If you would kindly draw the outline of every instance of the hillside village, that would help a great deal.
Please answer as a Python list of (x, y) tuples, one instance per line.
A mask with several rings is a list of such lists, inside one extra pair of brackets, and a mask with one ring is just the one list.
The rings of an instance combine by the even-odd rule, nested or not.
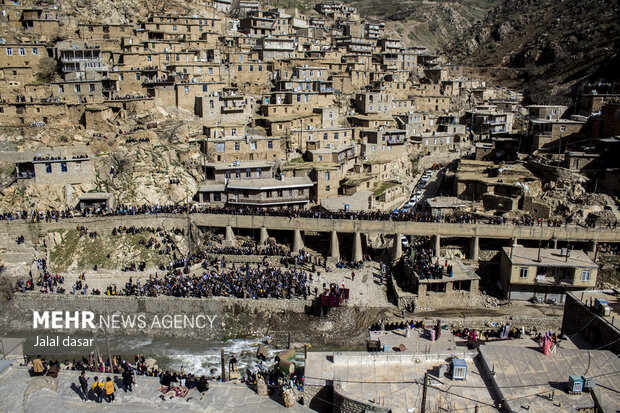
[[(398, 38), (398, 34), (386, 31), (384, 23), (360, 17), (356, 9), (338, 2), (323, 2), (303, 15), (296, 9), (271, 8), (257, 1), (215, 0), (192, 4), (194, 14), (173, 13), (165, 10), (116, 24), (68, 16), (58, 5), (2, 0), (3, 35), (0, 53), (1, 192), (2, 209), (67, 209), (124, 205), (180, 203), (189, 200), (206, 207), (320, 208), (330, 210), (429, 210), (446, 215), (456, 210), (516, 218), (617, 221), (615, 203), (604, 195), (593, 197), (586, 192), (618, 189), (618, 160), (610, 155), (618, 149), (618, 85), (602, 84), (585, 87), (575, 109), (557, 105), (521, 105), (522, 94), (467, 76), (467, 68)], [(427, 169), (439, 170), (434, 179), (420, 178)], [(428, 182), (435, 184), (431, 192), (422, 191)]]
[[(580, 85), (569, 103), (490, 81), (511, 76), (495, 62), (519, 49), (507, 42), (485, 62), (473, 60), (491, 48), (495, 37), (521, 40), (521, 22), (537, 20), (533, 1), (483, 1), (417, 2), (408, 1), (377, 5), (389, 22), (379, 21), (341, 1), (253, 0), (0, 0), (0, 393), (4, 411), (101, 411), (105, 387), (106, 410), (389, 412), (535, 412), (620, 411), (620, 333), (618, 321), (620, 285), (620, 83), (582, 77), (584, 65), (563, 49), (538, 39), (509, 59), (529, 62), (532, 76), (572, 60), (561, 72), (563, 89)], [(448, 56), (416, 42), (468, 30)], [(534, 9), (502, 28), (497, 10)], [(614, 54), (609, 50), (591, 48), (591, 68)], [(490, 32), (474, 21), (487, 10), (498, 28)], [(455, 12), (476, 5), (466, 26)], [(71, 344), (82, 334), (93, 339), (83, 346)], [(354, 3), (362, 10), (374, 9), (373, 0)], [(538, 32), (565, 22), (539, 22)], [(567, 0), (573, 13), (588, 8)], [(153, 316), (150, 324), (133, 323), (141, 316)], [(544, 83), (550, 97), (558, 85)], [(540, 93), (542, 82), (530, 77)], [(443, 9), (435, 21), (427, 16)]]

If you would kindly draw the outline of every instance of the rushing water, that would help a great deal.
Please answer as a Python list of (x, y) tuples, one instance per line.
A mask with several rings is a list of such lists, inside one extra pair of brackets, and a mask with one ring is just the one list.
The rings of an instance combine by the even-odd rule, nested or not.
[[(257, 349), (261, 346), (267, 347), (267, 361), (262, 364), (266, 367), (273, 366), (275, 356), (284, 349), (268, 344), (268, 338), (255, 338), (222, 340), (206, 340), (170, 337), (119, 336), (109, 338), (109, 352), (113, 355), (120, 355), (132, 363), (135, 355), (142, 355), (146, 358), (155, 359), (159, 368), (178, 372), (182, 370), (196, 375), (219, 376), (221, 365), (221, 351), (223, 350), (227, 361), (233, 356), (237, 359), (239, 372), (245, 376), (248, 368), (253, 369), (259, 362), (256, 356)], [(108, 343), (105, 338), (100, 337), (95, 340), (92, 348), (86, 348), (79, 352), (62, 354), (56, 353), (46, 353), (42, 350), (37, 353), (48, 359), (56, 359), (62, 362), (85, 357), (92, 351), (101, 353), (105, 360), (108, 355)], [(36, 337), (36, 333), (28, 332), (14, 332), (10, 336), (26, 338), (30, 342)], [(304, 354), (303, 349), (297, 349), (296, 365), (303, 368)], [(32, 356), (36, 355), (29, 346), (25, 346), (24, 352)]]

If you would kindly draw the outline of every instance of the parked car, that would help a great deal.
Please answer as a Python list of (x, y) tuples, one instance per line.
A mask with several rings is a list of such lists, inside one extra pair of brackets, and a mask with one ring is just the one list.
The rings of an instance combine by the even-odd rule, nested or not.
[(403, 247), (407, 247), (409, 246), (409, 242), (406, 236), (402, 235), (401, 236), (401, 242)]

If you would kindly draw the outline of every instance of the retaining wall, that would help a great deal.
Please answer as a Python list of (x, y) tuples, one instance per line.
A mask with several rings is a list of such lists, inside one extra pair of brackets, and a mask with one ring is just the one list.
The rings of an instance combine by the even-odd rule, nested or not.
[(620, 354), (620, 330), (603, 318), (592, 311), (576, 297), (571, 293), (567, 293), (565, 302), (564, 313), (562, 323), (562, 331), (568, 335), (579, 333), (594, 347), (612, 351), (615, 354)]

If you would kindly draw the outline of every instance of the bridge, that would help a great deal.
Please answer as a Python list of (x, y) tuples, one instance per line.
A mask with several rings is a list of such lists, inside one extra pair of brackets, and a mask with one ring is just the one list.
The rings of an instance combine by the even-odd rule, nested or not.
[[(62, 219), (57, 222), (0, 221), (0, 231), (16, 236), (26, 233), (34, 233), (38, 236), (60, 229), (75, 229), (77, 225), (84, 225), (91, 231), (107, 232), (120, 225), (141, 227), (186, 228), (191, 223), (199, 227), (224, 229), (227, 243), (231, 244), (235, 241), (233, 229), (248, 229), (260, 231), (259, 243), (263, 244), (267, 239), (270, 231), (291, 231), (293, 235), (292, 251), (297, 251), (303, 248), (303, 234), (307, 232), (327, 234), (330, 241), (330, 257), (340, 259), (339, 234), (349, 234), (353, 236), (351, 259), (358, 262), (362, 257), (362, 235), (386, 235), (398, 240), (404, 235), (417, 236), (432, 236), (435, 252), (439, 251), (442, 237), (469, 239), (469, 255), (471, 259), (478, 259), (479, 238), (511, 240), (514, 246), (519, 240), (532, 240), (547, 241), (555, 247), (558, 241), (588, 243), (591, 251), (595, 250), (597, 243), (620, 243), (620, 230), (600, 228), (587, 228), (575, 225), (567, 225), (559, 227), (515, 225), (509, 224), (503, 225), (463, 223), (444, 223), (380, 220), (339, 219), (319, 218), (298, 218), (282, 216), (247, 215), (193, 213), (188, 216), (183, 214), (164, 214), (128, 215), (97, 217), (78, 217), (67, 219)], [(401, 242), (393, 242), (392, 258), (400, 257), (402, 253)]]

